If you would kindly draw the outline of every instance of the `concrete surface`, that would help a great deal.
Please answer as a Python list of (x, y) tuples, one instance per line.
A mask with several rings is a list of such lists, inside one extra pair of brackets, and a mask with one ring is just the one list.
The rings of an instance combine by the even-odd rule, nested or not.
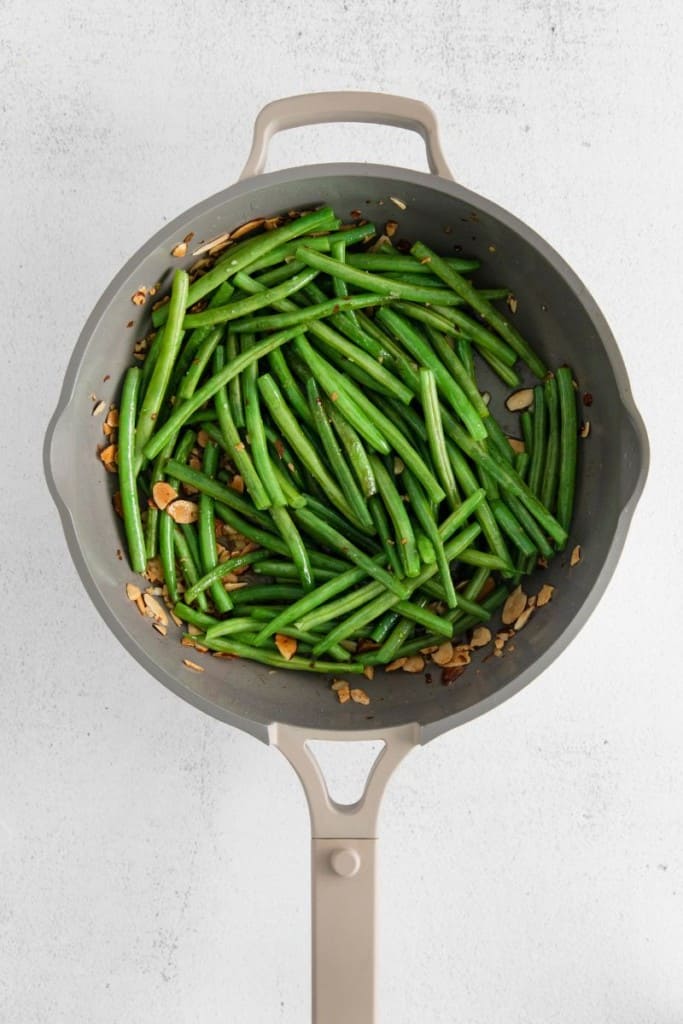
[[(279, 754), (187, 707), (142, 673), (99, 621), (72, 568), (41, 470), (41, 442), (75, 338), (94, 302), (126, 257), (167, 219), (236, 178), (248, 150), (252, 120), (264, 102), (285, 94), (342, 87), (393, 91), (425, 99), (439, 115), (445, 152), (459, 180), (514, 211), (550, 240), (586, 282), (618, 337), (654, 450), (650, 480), (614, 581), (583, 634), (546, 675), (502, 708), (410, 756), (389, 788), (381, 821), (380, 1020), (386, 1024), (676, 1024), (683, 1019), (682, 673), (677, 653), (681, 592), (680, 272), (681, 260), (681, 15), (675, 2), (520, 0), (508, 3), (304, 2), (133, 2), (6, 0), (0, 7), (2, 235), (7, 263), (2, 279), (2, 515), (3, 649), (0, 709), (0, 1020), (12, 1024), (297, 1024), (308, 1019), (308, 828), (304, 802), (293, 774)], [(421, 142), (392, 129), (336, 127), (297, 131), (273, 143), (271, 167), (348, 157), (424, 167)]]

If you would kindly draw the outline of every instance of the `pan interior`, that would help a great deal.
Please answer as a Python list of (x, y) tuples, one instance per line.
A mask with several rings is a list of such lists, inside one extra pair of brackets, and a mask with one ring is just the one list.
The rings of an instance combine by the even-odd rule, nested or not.
[[(646, 470), (647, 452), (644, 431), (629, 395), (627, 377), (610, 331), (584, 287), (548, 245), (504, 210), (448, 181), (409, 171), (365, 165), (329, 165), (278, 172), (240, 184), (204, 202), (175, 220), (138, 252), (114, 280), (86, 324), (70, 365), (60, 406), (52, 421), (47, 444), (48, 478), (62, 514), (72, 554), (93, 600), (114, 632), (138, 661), (180, 696), (208, 712), (266, 739), (268, 723), (276, 721), (319, 729), (375, 728), (412, 721), (422, 724), (425, 739), (502, 701), (546, 667), (590, 614), (613, 570)], [(570, 363), (582, 394), (591, 396), (593, 404), (581, 408), (591, 425), (590, 437), (581, 443), (575, 518), (566, 554), (528, 580), (524, 588), (533, 593), (546, 581), (557, 587), (552, 603), (537, 613), (515, 639), (515, 650), (498, 659), (481, 654), (452, 687), (442, 686), (436, 665), (425, 675), (376, 672), (373, 682), (362, 682), (371, 698), (370, 706), (338, 705), (326, 677), (273, 670), (244, 661), (195, 656), (205, 669), (197, 674), (183, 666), (184, 651), (171, 622), (168, 637), (160, 636), (125, 597), (125, 583), (134, 578), (126, 562), (122, 529), (110, 503), (116, 477), (107, 475), (95, 452), (102, 440), (101, 419), (91, 417), (91, 394), (116, 402), (117, 384), (130, 361), (133, 340), (145, 332), (149, 319), (148, 304), (141, 312), (130, 300), (141, 284), (167, 283), (170, 265), (190, 265), (194, 259), (172, 260), (168, 253), (190, 231), (195, 245), (256, 216), (330, 203), (345, 222), (358, 210), (381, 229), (387, 220), (398, 221), (397, 239), (422, 240), (443, 255), (461, 253), (482, 260), (475, 279), (481, 286), (507, 286), (519, 301), (513, 320), (551, 367)], [(481, 387), (490, 390), (492, 407), (503, 420), (505, 388), (479, 361)], [(569, 568), (568, 552), (579, 543), (584, 556), (579, 566)]]

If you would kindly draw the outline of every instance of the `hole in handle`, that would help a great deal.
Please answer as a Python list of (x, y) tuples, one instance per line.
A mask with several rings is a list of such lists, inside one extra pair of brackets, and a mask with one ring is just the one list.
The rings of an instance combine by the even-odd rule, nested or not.
[(340, 806), (349, 806), (358, 802), (364, 794), (370, 774), (383, 752), (386, 745), (384, 740), (356, 740), (352, 741), (322, 740), (307, 740), (305, 744), (309, 754), (317, 763), (323, 778), (329, 798)]

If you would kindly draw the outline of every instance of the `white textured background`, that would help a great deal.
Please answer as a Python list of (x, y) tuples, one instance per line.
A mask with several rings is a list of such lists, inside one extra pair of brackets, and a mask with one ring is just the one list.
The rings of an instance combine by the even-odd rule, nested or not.
[[(650, 480), (612, 586), (577, 641), (543, 677), (503, 707), (410, 756), (389, 788), (382, 816), (380, 990), (382, 1024), (678, 1024), (683, 1018), (683, 690), (680, 653), (681, 495), (681, 74), (682, 22), (678, 0), (515, 0), (509, 3), (323, 2), (110, 2), (106, 0), (4, 0), (0, 6), (0, 221), (6, 261), (2, 278), (1, 524), (2, 642), (0, 705), (0, 1020), (5, 1024), (301, 1024), (308, 1016), (308, 823), (299, 785), (279, 754), (184, 705), (133, 664), (98, 618), (75, 575), (41, 473), (41, 442), (73, 344), (92, 305), (124, 260), (169, 218), (236, 179), (247, 153), (254, 114), (270, 98), (317, 89), (364, 88), (403, 93), (427, 100), (439, 115), (445, 152), (459, 180), (515, 212), (557, 247), (590, 288), (618, 338), (654, 448)], [(424, 166), (420, 141), (391, 129), (336, 127), (296, 131), (273, 144), (271, 167), (341, 158)]]

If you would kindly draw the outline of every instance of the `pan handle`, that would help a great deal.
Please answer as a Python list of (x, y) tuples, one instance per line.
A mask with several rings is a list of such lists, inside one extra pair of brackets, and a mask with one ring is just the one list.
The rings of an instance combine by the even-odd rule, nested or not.
[[(313, 731), (287, 725), (274, 724), (269, 728), (270, 740), (291, 763), (303, 786), (309, 807), (312, 831), (312, 1024), (376, 1024), (375, 982), (375, 864), (377, 816), (385, 786), (397, 765), (419, 742), (419, 728), (417, 724), (366, 731)], [(382, 740), (384, 746), (373, 766), (360, 800), (351, 805), (340, 805), (330, 798), (323, 774), (306, 741), (318, 739), (337, 741), (360, 740)]]
[(433, 174), (452, 180), (452, 175), (441, 149), (436, 118), (430, 107), (421, 101), (388, 94), (357, 91), (311, 93), (283, 98), (267, 104), (256, 117), (251, 150), (239, 180), (260, 174), (264, 170), (269, 141), (276, 132), (307, 125), (337, 122), (356, 122), (380, 124), (398, 127), (417, 132), (424, 139), (429, 169)]

